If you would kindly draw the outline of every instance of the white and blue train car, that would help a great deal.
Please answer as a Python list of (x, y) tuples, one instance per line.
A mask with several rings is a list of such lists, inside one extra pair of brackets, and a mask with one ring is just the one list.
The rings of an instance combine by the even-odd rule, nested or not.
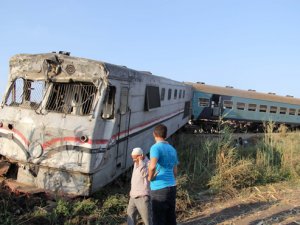
[(131, 152), (132, 148), (139, 146), (147, 153), (154, 142), (152, 134), (155, 125), (162, 123), (168, 127), (168, 137), (189, 121), (190, 116), (191, 86), (146, 72), (137, 71), (125, 67), (98, 61), (74, 57), (62, 52), (56, 53), (29, 55), (24, 53), (11, 58), (8, 85), (1, 105), (0, 114), (0, 171), (5, 171), (20, 183), (48, 190), (77, 195), (90, 195), (114, 179), (125, 171), (132, 165)]
[(254, 90), (240, 90), (229, 86), (225, 87), (221, 87), (209, 85), (202, 83), (187, 83), (193, 86), (192, 115), (194, 121), (204, 124), (205, 129), (209, 129), (220, 119), (233, 121), (246, 129), (257, 129), (261, 126), (263, 122), (273, 122), (276, 124), (284, 124), (291, 128), (300, 127), (300, 99), (292, 96), (279, 96), (274, 93), (259, 93)]

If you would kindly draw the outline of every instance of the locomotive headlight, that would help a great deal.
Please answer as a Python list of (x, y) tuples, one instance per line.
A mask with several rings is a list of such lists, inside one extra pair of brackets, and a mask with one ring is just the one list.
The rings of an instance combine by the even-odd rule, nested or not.
[(11, 130), (13, 130), (14, 127), (13, 124), (8, 124), (8, 128)]
[(88, 141), (88, 137), (85, 135), (84, 135), (80, 137), (80, 141), (84, 143)]

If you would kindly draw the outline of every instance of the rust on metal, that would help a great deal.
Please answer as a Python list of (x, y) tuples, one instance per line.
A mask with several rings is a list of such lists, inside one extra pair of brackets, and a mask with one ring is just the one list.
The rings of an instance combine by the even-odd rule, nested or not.
[(17, 180), (8, 179), (4, 181), (4, 185), (10, 189), (13, 192), (17, 194), (34, 194), (41, 193), (45, 192), (45, 190), (40, 188), (38, 188), (34, 186), (26, 185), (22, 183), (15, 181)]
[(0, 161), (0, 176), (4, 176), (8, 171), (11, 164), (8, 162), (4, 161)]

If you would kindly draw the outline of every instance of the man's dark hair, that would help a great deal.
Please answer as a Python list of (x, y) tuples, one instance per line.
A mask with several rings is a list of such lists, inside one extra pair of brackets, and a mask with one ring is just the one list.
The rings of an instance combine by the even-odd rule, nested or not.
[(154, 132), (155, 136), (160, 137), (165, 139), (167, 136), (167, 127), (165, 125), (161, 124), (157, 125), (154, 129)]

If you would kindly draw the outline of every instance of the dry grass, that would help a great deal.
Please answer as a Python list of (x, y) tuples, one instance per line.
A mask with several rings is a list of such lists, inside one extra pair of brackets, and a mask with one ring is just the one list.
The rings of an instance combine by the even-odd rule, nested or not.
[[(255, 140), (249, 147), (238, 147), (234, 145), (231, 131), (225, 127), (221, 134), (212, 138), (201, 138), (196, 134), (187, 134), (181, 133), (176, 135), (174, 145), (178, 152), (179, 160), (179, 175), (177, 179), (177, 198), (176, 209), (179, 222), (193, 215), (192, 214), (207, 203), (205, 199), (212, 198), (212, 193), (217, 193), (230, 197), (236, 194), (246, 187), (253, 187), (255, 194), (252, 198), (260, 198), (259, 190), (254, 189), (258, 185), (281, 181), (289, 181), (298, 180), (300, 175), (300, 132), (288, 132), (285, 127), (281, 127), (279, 133), (274, 133), (273, 124), (268, 124), (264, 136), (259, 140)], [(42, 198), (29, 198), (25, 196), (14, 196), (7, 193), (3, 189), (0, 195), (0, 224), (45, 224), (121, 224), (126, 222), (126, 209), (128, 202), (129, 182), (120, 181), (103, 189), (92, 197), (87, 199), (78, 199), (70, 201), (62, 199), (56, 199), (50, 203)], [(278, 197), (276, 192), (270, 192), (269, 198), (274, 200)], [(267, 196), (263, 196), (261, 200)]]
[(269, 123), (265, 125), (265, 132), (263, 137), (255, 143), (247, 147), (235, 147), (231, 132), (226, 126), (217, 138), (209, 139), (205, 139), (195, 138), (195, 135), (185, 134), (179, 134), (176, 144), (180, 160), (180, 171), (188, 176), (190, 183), (190, 190), (202, 189), (209, 188), (216, 192), (226, 193), (233, 196), (240, 188), (249, 187), (258, 184), (263, 184), (299, 178), (300, 172), (300, 132), (288, 132), (286, 127), (282, 126), (279, 129), (280, 133), (274, 133), (274, 123)]

